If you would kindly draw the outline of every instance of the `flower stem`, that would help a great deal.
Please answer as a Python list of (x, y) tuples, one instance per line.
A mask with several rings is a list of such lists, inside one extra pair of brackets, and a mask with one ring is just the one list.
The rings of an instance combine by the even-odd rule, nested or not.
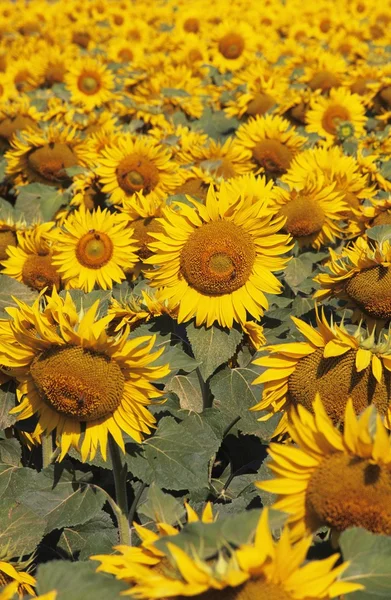
[(42, 463), (43, 469), (47, 467), (51, 464), (52, 460), (53, 448), (52, 435), (50, 434), (48, 435), (43, 435), (41, 439), (42, 457)]
[(126, 545), (131, 545), (130, 529), (128, 519), (128, 504), (126, 484), (127, 470), (126, 462), (123, 462), (121, 457), (120, 450), (113, 437), (109, 434), (109, 448), (112, 464), (115, 488), (116, 499), (116, 503), (119, 510), (116, 513), (118, 523), (120, 543)]

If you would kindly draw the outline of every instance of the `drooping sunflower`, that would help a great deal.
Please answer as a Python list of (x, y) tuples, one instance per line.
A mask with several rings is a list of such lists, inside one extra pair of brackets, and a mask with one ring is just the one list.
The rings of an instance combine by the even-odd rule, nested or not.
[(18, 241), (17, 232), (22, 231), (26, 229), (26, 223), (21, 220), (17, 221), (10, 215), (5, 215), (3, 214), (0, 218), (0, 261), (7, 259), (7, 251), (8, 247), (13, 246), (13, 247), (17, 246)]
[(266, 173), (275, 177), (281, 176), (289, 167), (294, 157), (303, 147), (306, 142), (306, 138), (298, 134), (293, 126), (285, 119), (277, 115), (267, 115), (263, 116), (258, 116), (241, 125), (236, 132), (236, 136), (240, 144), (251, 151), (253, 160), (257, 167), (256, 173)]
[(118, 204), (127, 198), (131, 197), (137, 192), (142, 192), (144, 196), (152, 195), (161, 198), (173, 192), (182, 182), (182, 178), (179, 172), (179, 167), (171, 158), (171, 152), (155, 141), (145, 138), (135, 138), (126, 135), (118, 138), (116, 144), (103, 150), (99, 159), (100, 165), (96, 171), (103, 184), (103, 191), (110, 194), (111, 203)]
[[(342, 422), (347, 399), (351, 396), (356, 413), (362, 412), (369, 404), (375, 404), (379, 412), (389, 420), (389, 407), (391, 399), (391, 357), (390, 336), (375, 343), (373, 334), (369, 337), (358, 328), (354, 334), (350, 334), (343, 325), (329, 324), (324, 315), (319, 316), (317, 311), (317, 330), (298, 318), (291, 317), (299, 331), (308, 341), (278, 344), (267, 347), (268, 355), (255, 360), (254, 364), (267, 368), (253, 383), (264, 384), (262, 399), (252, 410), (266, 410), (269, 414), (261, 420), (269, 419), (275, 412), (284, 411), (283, 415), (274, 435), (286, 434), (290, 408), (300, 404), (311, 410), (316, 393), (320, 394), (327, 413), (334, 423)], [(338, 382), (338, 395), (335, 391), (335, 382)]]
[(268, 306), (264, 293), (280, 294), (281, 285), (272, 272), (284, 270), (288, 259), (282, 255), (290, 249), (290, 236), (277, 233), (283, 225), (283, 219), (273, 218), (265, 203), (261, 200), (255, 202), (230, 192), (223, 182), (217, 194), (211, 186), (204, 205), (188, 197), (194, 208), (181, 203), (175, 203), (176, 209), (166, 207), (161, 221), (163, 232), (151, 234), (157, 240), (148, 246), (155, 254), (144, 261), (148, 264), (155, 265), (156, 269), (147, 273), (153, 287), (163, 288), (161, 298), (168, 300), (173, 307), (179, 306), (178, 323), (183, 322), (195, 317), (197, 326), (206, 323), (207, 328), (216, 321), (224, 327), (233, 327), (233, 322), (246, 323), (248, 312), (257, 320)]
[[(13, 594), (9, 597), (12, 599), (16, 593), (20, 600), (27, 594), (35, 596), (34, 587), (36, 585), (36, 581), (34, 577), (24, 570), (26, 563), (14, 563), (2, 556), (6, 560), (0, 560), (0, 587), (10, 585), (9, 589), (13, 589)], [(2, 600), (2, 592), (0, 592), (0, 600)]]
[(22, 97), (6, 103), (2, 103), (0, 109), (0, 149), (5, 150), (9, 148), (11, 140), (17, 132), (30, 128), (37, 129), (41, 115), (34, 106), (32, 106), (27, 96), (22, 96)]
[(133, 230), (128, 227), (128, 219), (123, 215), (116, 213), (112, 214), (106, 209), (102, 210), (98, 208), (90, 212), (81, 205), (79, 210), (73, 213), (62, 223), (62, 228), (54, 231), (51, 236), (53, 243), (53, 252), (52, 263), (60, 274), (66, 288), (79, 288), (89, 293), (96, 285), (103, 289), (111, 289), (113, 282), (121, 282), (125, 277), (125, 270), (129, 270), (137, 263), (137, 243), (133, 236)]
[(294, 545), (292, 541), (289, 530), (285, 527), (279, 541), (275, 542), (270, 531), (268, 509), (264, 509), (258, 523), (253, 542), (241, 546), (237, 549), (219, 555), (218, 559), (205, 561), (194, 550), (186, 552), (171, 542), (167, 542), (166, 549), (162, 554), (166, 567), (162, 569), (155, 566), (128, 562), (120, 572), (115, 573), (118, 579), (135, 581), (135, 585), (129, 591), (135, 598), (148, 600), (166, 598), (198, 597), (205, 600), (267, 600), (276, 599), (287, 600), (322, 599), (327, 600), (364, 588), (359, 584), (341, 579), (342, 573), (346, 570), (348, 562), (333, 568), (340, 556), (335, 554), (327, 559), (314, 561), (303, 566), (311, 543), (311, 537), (306, 537)]
[(3, 268), (2, 273), (22, 282), (31, 288), (39, 291), (45, 288), (60, 287), (60, 275), (52, 263), (52, 257), (51, 246), (48, 236), (49, 231), (53, 228), (54, 223), (47, 222), (21, 232), (17, 232), (17, 246), (10, 245), (6, 249), (7, 259), (1, 262)]
[(320, 48), (316, 50), (305, 67), (303, 75), (299, 77), (299, 81), (306, 84), (312, 91), (319, 90), (323, 93), (328, 93), (331, 89), (340, 87), (344, 81), (348, 67), (346, 62), (343, 57)]
[(113, 298), (108, 309), (108, 313), (114, 317), (111, 325), (115, 325), (115, 331), (118, 331), (128, 325), (131, 331), (143, 323), (149, 322), (151, 320), (166, 314), (175, 319), (176, 319), (177, 310), (171, 308), (167, 301), (161, 301), (160, 297), (161, 293), (160, 290), (154, 291), (149, 289), (145, 290), (141, 290), (141, 296), (133, 295), (118, 300)]
[(81, 160), (78, 152), (82, 143), (76, 135), (76, 131), (68, 127), (62, 130), (61, 126), (50, 125), (46, 128), (34, 130), (29, 129), (20, 133), (18, 137), (14, 136), (11, 142), (11, 148), (6, 154), (7, 163), (6, 174), (13, 178), (17, 184), (21, 184), (37, 182), (47, 185), (65, 187), (71, 183), (71, 179), (65, 169), (81, 164)]
[(0, 341), (0, 362), (18, 381), (17, 397), (21, 403), (13, 410), (19, 422), (37, 414), (38, 423), (33, 434), (50, 435), (55, 429), (57, 442), (61, 449), (60, 461), (72, 446), (78, 450), (82, 437), (81, 456), (83, 461), (94, 457), (98, 448), (106, 460), (108, 434), (112, 435), (119, 447), (124, 450), (122, 430), (138, 442), (154, 427), (155, 419), (147, 408), (154, 398), (159, 398), (162, 394), (152, 383), (166, 375), (169, 370), (167, 365), (161, 367), (151, 365), (162, 353), (163, 349), (152, 351), (156, 336), (144, 336), (128, 340), (128, 327), (113, 337), (106, 332), (112, 316), (97, 317), (99, 302), (95, 302), (89, 309), (79, 313), (69, 294), (63, 298), (59, 296), (54, 287), (51, 298), (46, 297), (44, 307), (40, 296), (32, 307), (18, 300), (18, 308), (7, 308), (10, 318), (10, 333)]
[(325, 185), (322, 177), (321, 179), (313, 183), (308, 182), (306, 185), (294, 187), (291, 190), (276, 186), (273, 194), (274, 202), (270, 204), (271, 210), (275, 211), (279, 216), (286, 219), (284, 230), (293, 236), (298, 242), (301, 247), (313, 247), (317, 249), (344, 236), (343, 221), (348, 206), (344, 201), (344, 192), (337, 191), (335, 183)]
[(321, 399), (317, 397), (313, 403), (313, 415), (302, 406), (292, 412), (289, 433), (298, 446), (271, 443), (268, 450), (272, 460), (269, 466), (277, 478), (257, 483), (261, 489), (279, 494), (273, 507), (289, 514), (288, 522), (295, 538), (315, 531), (322, 526), (327, 526), (338, 532), (351, 527), (361, 527), (373, 532), (391, 535), (391, 513), (389, 499), (391, 492), (391, 440), (379, 414), (372, 420), (374, 407), (368, 407), (361, 416), (357, 418), (350, 398), (345, 409), (343, 433), (334, 426), (324, 409)]
[(362, 204), (366, 200), (372, 199), (376, 193), (376, 187), (370, 184), (368, 176), (361, 173), (357, 162), (354, 157), (344, 154), (340, 147), (334, 146), (328, 148), (315, 148), (301, 152), (292, 162), (289, 171), (282, 176), (282, 181), (293, 187), (304, 186), (311, 182), (315, 184), (323, 180), (323, 185), (330, 185), (334, 183), (336, 192), (344, 193), (342, 200), (347, 204), (347, 210), (343, 217), (348, 218), (348, 228), (350, 236), (356, 235), (362, 231), (367, 220)]
[(356, 137), (363, 135), (365, 131), (364, 127), (366, 122), (365, 107), (360, 96), (352, 93), (346, 88), (332, 88), (328, 98), (320, 95), (313, 98), (310, 109), (306, 114), (306, 119), (307, 123), (306, 130), (310, 133), (316, 133), (327, 140), (327, 142), (333, 143), (338, 136), (348, 137), (343, 128), (347, 129), (349, 136)]
[(81, 104), (87, 110), (92, 110), (96, 107), (100, 107), (105, 103), (114, 98), (113, 90), (114, 86), (114, 77), (111, 71), (96, 58), (84, 57), (72, 62), (68, 72), (64, 77), (64, 81), (67, 88), (71, 94), (71, 100), (76, 104)]
[(332, 297), (340, 298), (347, 301), (349, 307), (354, 309), (353, 320), (364, 318), (371, 329), (376, 322), (381, 326), (391, 319), (391, 247), (388, 241), (381, 243), (374, 241), (370, 242), (367, 238), (361, 237), (354, 242), (343, 248), (339, 254), (330, 248), (330, 260), (326, 263), (331, 273), (323, 273), (315, 277), (314, 281), (320, 284), (321, 289), (315, 292), (314, 298), (322, 299)]

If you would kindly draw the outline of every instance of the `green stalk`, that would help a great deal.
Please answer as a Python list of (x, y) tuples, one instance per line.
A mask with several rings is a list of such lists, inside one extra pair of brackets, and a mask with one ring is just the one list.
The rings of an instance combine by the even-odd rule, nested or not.
[(120, 543), (126, 545), (131, 545), (130, 529), (128, 519), (128, 504), (126, 484), (127, 472), (127, 466), (125, 461), (123, 461), (120, 453), (120, 449), (111, 435), (109, 435), (109, 448), (112, 465), (114, 479), (116, 499), (116, 503), (119, 510), (116, 513), (118, 524)]

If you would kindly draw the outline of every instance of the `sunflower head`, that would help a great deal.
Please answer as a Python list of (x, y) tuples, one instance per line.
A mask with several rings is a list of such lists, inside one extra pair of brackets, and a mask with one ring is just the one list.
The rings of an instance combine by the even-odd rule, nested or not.
[[(72, 444), (78, 450), (83, 436), (81, 451), (83, 461), (89, 456), (93, 457), (99, 446), (105, 458), (109, 432), (119, 446), (124, 450), (121, 431), (125, 431), (139, 442), (154, 426), (155, 420), (146, 407), (161, 394), (152, 383), (168, 372), (168, 366), (156, 367), (151, 364), (160, 356), (161, 351), (151, 352), (155, 337), (147, 336), (127, 340), (129, 328), (112, 337), (107, 328), (112, 319), (112, 315), (97, 317), (99, 301), (83, 313), (79, 313), (70, 296), (60, 297), (54, 287), (51, 298), (39, 298), (32, 307), (20, 302), (18, 308), (8, 310), (11, 318), (9, 329), (2, 339), (0, 350), (1, 364), (15, 374), (19, 383), (18, 396), (22, 403), (13, 410), (19, 420), (23, 420), (37, 413), (38, 422), (35, 432), (47, 435), (56, 430), (62, 459)], [(20, 350), (15, 358), (15, 347)]]
[(391, 489), (391, 451), (390, 438), (379, 415), (374, 416), (374, 407), (368, 407), (360, 417), (356, 416), (351, 399), (347, 402), (344, 417), (344, 430), (342, 434), (332, 423), (319, 396), (315, 400), (311, 414), (302, 405), (292, 412), (289, 432), (299, 448), (271, 443), (269, 452), (272, 458), (270, 469), (278, 475), (276, 479), (262, 482), (258, 484), (261, 489), (280, 494), (274, 507), (290, 514), (289, 523), (296, 537), (311, 532), (325, 525), (340, 532), (350, 527), (363, 527), (375, 533), (391, 534), (391, 513), (388, 500)]

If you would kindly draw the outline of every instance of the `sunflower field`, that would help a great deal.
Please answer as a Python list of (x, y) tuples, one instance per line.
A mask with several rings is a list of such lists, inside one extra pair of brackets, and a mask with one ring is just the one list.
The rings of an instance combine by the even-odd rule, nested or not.
[(236, 0), (155, 0), (0, 0), (0, 600), (186, 600), (391, 600), (391, 0)]

